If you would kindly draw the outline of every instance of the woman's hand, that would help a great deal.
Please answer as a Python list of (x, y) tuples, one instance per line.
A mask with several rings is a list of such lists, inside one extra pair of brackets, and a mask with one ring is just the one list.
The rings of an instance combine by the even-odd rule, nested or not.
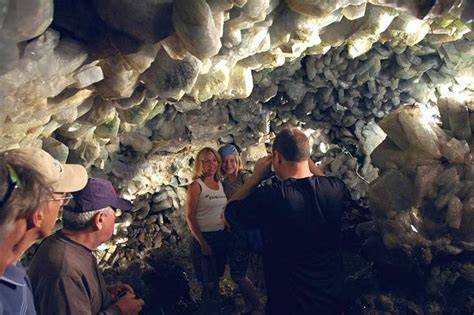
[(206, 243), (208, 242), (205, 242), (201, 244), (201, 254), (204, 256), (212, 256), (213, 254), (211, 247)]

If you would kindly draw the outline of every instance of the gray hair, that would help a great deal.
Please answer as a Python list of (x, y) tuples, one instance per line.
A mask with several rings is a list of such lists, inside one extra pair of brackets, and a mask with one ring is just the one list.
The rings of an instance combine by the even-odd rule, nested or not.
[(0, 153), (0, 243), (13, 231), (15, 221), (22, 219), (30, 219), (38, 210), (42, 201), (48, 198), (52, 193), (52, 188), (46, 181), (43, 175), (32, 166), (25, 157), (18, 153), (18, 149), (9, 150)]
[(69, 230), (79, 231), (89, 227), (90, 224), (95, 215), (102, 212), (109, 214), (114, 211), (111, 207), (102, 208), (102, 209), (95, 210), (84, 212), (76, 212), (72, 211), (65, 207), (63, 211), (62, 218), (63, 227)]

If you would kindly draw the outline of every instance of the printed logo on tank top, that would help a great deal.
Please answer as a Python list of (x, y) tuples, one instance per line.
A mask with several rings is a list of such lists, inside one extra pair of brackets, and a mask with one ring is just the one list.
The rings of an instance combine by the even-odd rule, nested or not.
[(211, 200), (218, 199), (223, 199), (227, 197), (222, 195), (220, 196), (214, 196), (207, 194), (203, 196), (205, 197), (203, 198)]

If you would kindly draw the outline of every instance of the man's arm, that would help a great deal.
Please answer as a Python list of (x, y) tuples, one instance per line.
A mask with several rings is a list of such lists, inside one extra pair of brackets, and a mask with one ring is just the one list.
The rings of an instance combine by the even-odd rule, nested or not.
[(267, 178), (270, 174), (271, 156), (268, 156), (257, 161), (254, 169), (254, 173), (246, 179), (244, 183), (231, 197), (224, 211), (224, 219), (225, 223), (231, 226), (237, 226), (246, 227), (255, 225), (258, 220), (258, 214), (257, 212), (261, 210), (261, 206), (262, 198), (256, 188), (263, 179)]
[(229, 202), (236, 200), (241, 200), (247, 197), (259, 184), (263, 180), (267, 178), (270, 174), (270, 168), (272, 160), (271, 161), (271, 156), (267, 156), (258, 160), (255, 165), (253, 174), (248, 177), (245, 181), (243, 185), (233, 194), (229, 200)]
[(128, 293), (114, 304), (110, 304), (107, 308), (102, 310), (97, 314), (92, 313), (92, 303), (82, 280), (67, 276), (55, 278), (50, 278), (38, 284), (34, 293), (35, 305), (39, 314), (57, 314), (92, 315), (111, 315), (138, 314), (142, 308), (144, 303), (142, 299), (136, 299), (134, 294)]
[(309, 168), (312, 174), (316, 176), (325, 176), (324, 172), (313, 162), (311, 158), (309, 159), (308, 160)]
[(80, 279), (76, 279), (72, 277), (59, 277), (57, 278), (47, 278), (40, 281), (36, 287), (34, 292), (35, 304), (39, 314), (68, 314), (91, 315), (91, 301), (90, 301), (85, 287)]

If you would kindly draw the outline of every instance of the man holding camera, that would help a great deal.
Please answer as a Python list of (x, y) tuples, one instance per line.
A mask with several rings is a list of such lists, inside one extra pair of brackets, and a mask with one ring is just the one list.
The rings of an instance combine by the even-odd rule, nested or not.
[[(340, 221), (343, 212), (348, 206), (350, 199), (349, 193), (342, 180), (332, 177), (325, 177), (310, 159), (310, 144), (304, 133), (295, 128), (282, 130), (275, 138), (272, 149), (272, 155), (257, 161), (253, 174), (230, 199), (225, 211), (225, 218), (229, 225), (239, 227), (260, 226), (263, 237), (263, 260), (267, 295), (266, 314), (304, 315), (317, 314), (341, 314), (343, 310), (342, 303), (342, 266)], [(272, 164), (277, 178), (268, 185), (258, 185), (269, 176)]]
[(120, 209), (128, 212), (132, 207), (130, 202), (118, 197), (111, 183), (107, 180), (91, 178), (84, 189), (74, 194), (74, 205), (63, 210), (63, 229), (46, 239), (35, 255), (31, 263), (29, 272), (32, 284), (36, 307), (39, 314), (138, 314), (144, 305), (144, 301), (135, 297), (133, 289), (128, 285), (124, 284), (107, 287), (102, 276), (92, 252), (100, 245), (108, 241), (113, 234), (115, 219), (115, 210)]

